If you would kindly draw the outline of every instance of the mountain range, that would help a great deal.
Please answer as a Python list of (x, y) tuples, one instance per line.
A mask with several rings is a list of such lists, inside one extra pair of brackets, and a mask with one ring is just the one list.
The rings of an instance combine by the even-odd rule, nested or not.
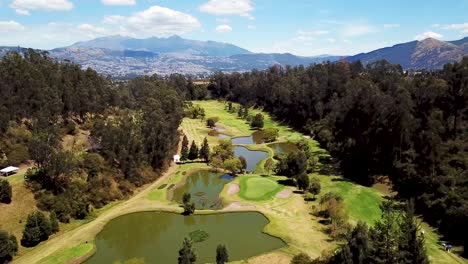
[[(459, 61), (464, 56), (468, 55), (468, 37), (454, 41), (443, 41), (429, 38), (421, 41), (414, 41), (351, 56), (340, 56), (326, 55), (310, 57), (304, 57), (286, 53), (254, 53), (246, 49), (231, 44), (212, 41), (202, 41), (185, 39), (178, 36), (163, 38), (154, 37), (145, 39), (137, 39), (118, 35), (98, 38), (89, 41), (79, 42), (67, 47), (58, 48), (48, 51), (50, 56), (58, 60), (70, 60), (85, 67), (90, 67), (103, 74), (115, 77), (158, 74), (163, 75), (178, 73), (205, 76), (216, 71), (232, 72), (236, 71), (241, 72), (257, 69), (261, 70), (273, 65), (306, 65), (328, 61), (336, 61), (343, 57), (350, 61), (360, 60), (364, 65), (383, 59), (395, 64), (400, 64), (405, 69), (424, 69), (431, 70), (441, 68), (445, 63)], [(8, 51), (19, 49), (10, 47), (0, 47), (0, 56), (5, 55)]]

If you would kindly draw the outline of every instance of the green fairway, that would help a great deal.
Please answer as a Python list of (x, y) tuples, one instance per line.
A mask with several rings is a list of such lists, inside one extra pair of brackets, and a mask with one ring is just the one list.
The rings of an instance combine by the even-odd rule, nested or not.
[(65, 263), (68, 263), (73, 262), (73, 260), (75, 260), (79, 257), (81, 257), (91, 253), (92, 252), (94, 248), (94, 244), (92, 243), (84, 243), (86, 244), (81, 244), (77, 246), (63, 250), (58, 251), (57, 253), (43, 259), (38, 263), (43, 264)]
[(258, 201), (263, 201), (272, 199), (284, 186), (280, 185), (276, 181), (269, 178), (252, 176), (247, 176), (240, 179), (240, 189), (239, 196), (245, 200)]
[(375, 189), (358, 185), (347, 181), (339, 177), (314, 175), (320, 179), (322, 188), (321, 193), (322, 195), (329, 192), (338, 193), (343, 197), (350, 220), (355, 223), (360, 220), (370, 224), (372, 224), (380, 218), (381, 212), (379, 206), (382, 200), (382, 195)]

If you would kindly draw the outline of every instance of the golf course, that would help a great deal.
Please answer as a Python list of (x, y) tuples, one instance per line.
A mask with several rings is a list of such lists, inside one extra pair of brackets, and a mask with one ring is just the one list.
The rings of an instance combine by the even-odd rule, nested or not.
[[(214, 117), (218, 119), (216, 129), (220, 134), (212, 136), (205, 120), (185, 117), (178, 131), (200, 146), (206, 138), (212, 150), (222, 140), (233, 140), (235, 157), (244, 157), (247, 163), (244, 171), (233, 176), (226, 171), (212, 166), (199, 160), (180, 164), (173, 163), (165, 173), (154, 182), (140, 187), (129, 200), (112, 203), (94, 212), (93, 218), (87, 221), (73, 222), (60, 232), (36, 247), (21, 253), (14, 263), (41, 263), (45, 264), (66, 263), (114, 263), (160, 263), (175, 263), (178, 251), (184, 237), (190, 237), (197, 231), (206, 235), (193, 245), (200, 263), (213, 262), (216, 245), (225, 244), (230, 253), (230, 260), (234, 263), (289, 263), (295, 254), (304, 253), (315, 259), (325, 253), (333, 253), (340, 242), (331, 238), (328, 225), (323, 217), (315, 213), (321, 206), (320, 201), (322, 196), (328, 193), (338, 194), (342, 197), (348, 225), (355, 226), (360, 220), (370, 226), (381, 218), (380, 203), (393, 194), (387, 186), (366, 187), (346, 180), (329, 168), (330, 155), (315, 140), (277, 122), (260, 109), (248, 109), (252, 115), (261, 113), (264, 118), (263, 130), (270, 128), (277, 129), (278, 134), (274, 142), (262, 142), (257, 139), (249, 123), (238, 117), (237, 113), (227, 111), (227, 102), (210, 101), (194, 101), (193, 104), (204, 109), (206, 118)], [(307, 142), (312, 155), (316, 157), (316, 170), (307, 174), (310, 180), (320, 181), (321, 191), (316, 195), (309, 194), (288, 183), (288, 177), (277, 175), (265, 166), (268, 160), (278, 163), (276, 156), (297, 150), (299, 141)], [(445, 252), (436, 230), (422, 221), (427, 252), (432, 263), (448, 264), (468, 262), (457, 254), (457, 247), (451, 252)], [(195, 206), (195, 214), (183, 217), (181, 204), (185, 193), (190, 193)]]

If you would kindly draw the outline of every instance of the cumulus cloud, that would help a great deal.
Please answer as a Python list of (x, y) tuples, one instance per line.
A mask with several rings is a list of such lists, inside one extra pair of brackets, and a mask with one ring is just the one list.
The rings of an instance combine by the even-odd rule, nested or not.
[(101, 2), (105, 5), (134, 5), (136, 4), (136, 0), (101, 0)]
[(217, 26), (215, 30), (220, 33), (227, 33), (232, 31), (232, 27), (229, 26), (229, 25), (223, 24), (225, 25), (221, 25)]
[(14, 9), (18, 14), (25, 15), (29, 15), (31, 10), (59, 11), (67, 11), (73, 9), (74, 6), (73, 3), (68, 0), (15, 0), (11, 3), (10, 7)]
[(400, 24), (384, 24), (383, 27), (386, 28), (399, 28), (400, 26)]
[(210, 1), (200, 6), (199, 10), (203, 12), (219, 16), (222, 15), (239, 15), (251, 19), (255, 18), (249, 13), (254, 10), (250, 0), (208, 0)]
[(21, 31), (25, 29), (25, 27), (19, 23), (15, 21), (9, 20), (11, 21), (0, 21), (0, 32), (3, 33), (14, 32)]
[(105, 17), (104, 22), (110, 26), (115, 28), (115, 32), (123, 35), (143, 37), (160, 36), (164, 36), (187, 33), (201, 26), (200, 22), (193, 16), (178, 11), (163, 7), (157, 6), (151, 6), (151, 7), (143, 11), (134, 14), (130, 16), (126, 16), (114, 15)]
[(443, 38), (443, 35), (440, 34), (432, 31), (427, 31), (423, 33), (416, 36), (415, 37), (416, 40), (423, 40), (429, 38), (439, 39)]

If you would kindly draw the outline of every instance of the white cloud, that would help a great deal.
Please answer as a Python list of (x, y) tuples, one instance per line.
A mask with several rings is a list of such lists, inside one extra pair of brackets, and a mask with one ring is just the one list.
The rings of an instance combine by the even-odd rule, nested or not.
[(104, 22), (113, 28), (113, 32), (124, 35), (136, 37), (167, 36), (177, 34), (183, 34), (191, 31), (201, 26), (200, 22), (193, 16), (178, 11), (163, 7), (157, 6), (153, 6), (145, 10), (134, 14), (130, 16), (123, 16), (117, 15), (105, 17)]
[(443, 35), (440, 34), (435, 32), (430, 31), (426, 31), (428, 32), (425, 32), (416, 36), (415, 37), (416, 40), (423, 40), (429, 38), (439, 39), (443, 38)]
[(225, 25), (221, 25), (217, 26), (215, 30), (220, 33), (227, 33), (232, 31), (232, 27), (229, 26), (229, 25), (223, 24)]
[(30, 14), (31, 13), (27, 10), (20, 9), (16, 9), (15, 12), (20, 15), (29, 16)]
[(210, 1), (200, 6), (199, 10), (203, 12), (219, 16), (222, 15), (239, 15), (251, 19), (255, 18), (249, 13), (254, 10), (251, 3), (251, 0), (208, 0)]
[(136, 3), (136, 1), (134, 0), (101, 0), (101, 2), (105, 5), (135, 5)]
[(255, 30), (256, 28), (257, 27), (253, 25), (249, 25), (248, 24), (247, 29), (251, 30)]
[(107, 33), (105, 29), (100, 27), (96, 27), (90, 24), (82, 24), (76, 27), (78, 31), (79, 31), (83, 34), (88, 36), (89, 37), (94, 37), (106, 34)]
[(332, 38), (328, 38), (327, 41), (332, 44), (335, 43), (336, 43), (336, 39)]
[(298, 35), (307, 36), (316, 35), (314, 36), (321, 35), (325, 35), (329, 34), (329, 31), (324, 30), (320, 30), (308, 31), (300, 30), (296, 33), (298, 33)]
[(365, 35), (376, 32), (377, 30), (375, 27), (366, 23), (360, 23), (356, 24), (350, 24), (345, 26), (342, 30), (342, 35), (346, 37), (353, 37)]
[(386, 28), (399, 28), (400, 26), (400, 24), (384, 24), (383, 27)]
[(433, 27), (440, 28), (447, 30), (454, 30), (458, 31), (463, 34), (468, 33), (468, 23), (460, 23), (458, 24), (449, 24), (443, 25), (437, 24), (433, 25)]
[(11, 21), (0, 21), (0, 32), (3, 33), (14, 32), (21, 31), (25, 29), (25, 27), (19, 23), (15, 21), (9, 20)]
[(11, 3), (10, 7), (14, 9), (18, 14), (25, 15), (30, 15), (30, 10), (34, 10), (57, 11), (67, 11), (73, 9), (74, 6), (73, 3), (68, 0), (15, 0)]

